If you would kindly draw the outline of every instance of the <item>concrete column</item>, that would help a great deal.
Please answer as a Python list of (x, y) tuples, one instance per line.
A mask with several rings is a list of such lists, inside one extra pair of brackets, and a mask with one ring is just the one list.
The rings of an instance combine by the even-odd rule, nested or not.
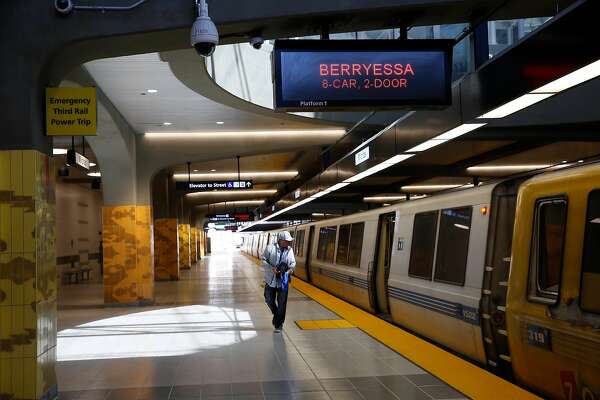
[(53, 159), (35, 150), (0, 151), (0, 399), (54, 399), (58, 395), (55, 371), (57, 324), (57, 294), (55, 244), (55, 173)]

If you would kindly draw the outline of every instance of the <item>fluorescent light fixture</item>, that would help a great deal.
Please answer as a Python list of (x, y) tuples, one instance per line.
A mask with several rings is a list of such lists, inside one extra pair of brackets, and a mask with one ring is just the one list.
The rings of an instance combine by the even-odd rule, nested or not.
[(435, 140), (451, 140), (468, 133), (484, 126), (488, 123), (468, 123), (459, 126), (444, 133), (432, 139)]
[(344, 182), (340, 182), (324, 190), (325, 192), (329, 193), (337, 190), (349, 185), (351, 183)]
[[(234, 207), (252, 205), (259, 205), (263, 204), (266, 200), (241, 200), (239, 201), (231, 201), (215, 203), (210, 203), (210, 206), (228, 206)], [(206, 207), (206, 204), (202, 205), (195, 206), (198, 207)]]
[(211, 169), (210, 172), (215, 172), (218, 170), (214, 169)]
[(597, 77), (600, 76), (600, 60), (592, 63), (551, 82), (531, 92), (533, 93), (557, 93), (565, 90)]
[(399, 154), (394, 156), (387, 160), (368, 169), (349, 178), (343, 181), (345, 183), (352, 183), (374, 174), (405, 160), (415, 155), (413, 154)]
[(101, 177), (101, 172), (89, 172), (87, 175), (91, 177)]
[(315, 199), (324, 196), (329, 193), (326, 191), (320, 191), (310, 196), (310, 198)]
[(585, 160), (579, 160), (576, 162), (581, 163), (585, 162), (583, 161)]
[[(298, 175), (298, 171), (264, 171), (260, 172), (244, 172), (240, 174), (241, 179), (266, 178), (293, 178)], [(212, 169), (210, 173), (194, 173), (190, 175), (191, 179), (204, 179), (208, 178), (215, 179), (237, 179), (239, 173), (235, 172), (211, 173), (217, 171)], [(173, 176), (175, 180), (188, 180), (188, 173), (175, 173)]]
[(218, 125), (222, 125), (226, 122), (222, 121), (216, 121), (216, 124)]
[(528, 93), (497, 108), (477, 118), (480, 119), (494, 119), (503, 118), (519, 111), (544, 100), (554, 95), (554, 93)]
[(465, 230), (470, 230), (470, 228), (468, 226), (460, 224), (455, 223), (454, 226), (454, 227)]
[(600, 218), (596, 218), (592, 220), (589, 222), (595, 224), (600, 224)]
[(323, 213), (312, 213), (312, 216), (319, 217), (323, 217), (326, 215)]
[(67, 154), (68, 150), (67, 149), (59, 148), (53, 148), (53, 155), (63, 155)]
[(89, 165), (91, 167), (95, 167), (97, 164), (93, 162), (90, 162)]
[(365, 202), (391, 202), (395, 201), (406, 200), (406, 196), (404, 195), (400, 195), (402, 196), (382, 196), (364, 197), (363, 200)]
[(161, 125), (166, 126), (170, 126), (173, 124), (170, 122), (163, 122), (163, 124)]
[(158, 93), (158, 90), (156, 89), (147, 89), (146, 92), (150, 94), (153, 94)]
[(551, 166), (551, 164), (543, 164), (535, 165), (508, 165), (486, 166), (478, 166), (468, 167), (466, 171), (473, 172), (492, 172), (496, 171), (500, 172), (505, 171), (505, 172), (510, 171), (517, 171), (534, 170), (547, 168)]
[(443, 140), (431, 139), (406, 151), (409, 152), (420, 152), (425, 151), (442, 144), (446, 142), (447, 142), (447, 140)]
[(231, 190), (213, 191), (197, 192), (187, 193), (186, 196), (198, 196), (207, 195), (212, 196), (217, 195), (270, 195), (274, 194), (278, 191), (274, 189), (266, 189), (262, 190), (258, 189), (254, 190)]
[(440, 190), (456, 188), (461, 187), (473, 187), (473, 184), (468, 184), (464, 185), (460, 184), (433, 184), (431, 185), (414, 185), (404, 186), (400, 189), (405, 191), (409, 191), (432, 190)]
[(318, 136), (331, 136), (338, 137), (345, 134), (345, 130), (337, 129), (325, 129), (321, 130), (284, 130), (262, 131), (239, 131), (223, 132), (217, 131), (195, 132), (191, 131), (185, 132), (146, 132), (144, 135), (149, 138), (212, 138), (237, 137), (241, 138), (256, 137), (265, 137), (269, 138), (274, 137), (295, 137)]

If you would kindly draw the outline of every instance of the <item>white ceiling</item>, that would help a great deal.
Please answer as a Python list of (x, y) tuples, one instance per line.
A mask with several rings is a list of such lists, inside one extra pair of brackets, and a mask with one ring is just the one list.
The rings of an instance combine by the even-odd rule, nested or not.
[[(145, 54), (92, 61), (84, 65), (99, 86), (136, 132), (140, 134), (148, 132), (204, 132), (297, 129), (324, 128), (323, 125), (315, 126), (308, 121), (300, 122), (280, 119), (274, 112), (273, 117), (267, 117), (235, 109), (215, 102), (194, 92), (178, 80), (172, 72), (168, 63), (161, 60), (158, 53)], [(147, 89), (155, 89), (159, 92), (155, 94), (146, 93)], [(198, 71), (202, 66), (202, 60), (198, 57)], [(172, 122), (172, 126), (162, 126), (163, 122)], [(216, 121), (224, 121), (224, 125), (217, 125)]]

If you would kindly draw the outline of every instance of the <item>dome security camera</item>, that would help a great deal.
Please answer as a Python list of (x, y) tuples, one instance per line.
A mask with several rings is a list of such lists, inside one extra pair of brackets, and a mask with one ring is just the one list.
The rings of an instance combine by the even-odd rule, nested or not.
[(208, 57), (213, 54), (219, 42), (219, 35), (215, 25), (208, 14), (208, 6), (205, 0), (200, 0), (198, 3), (198, 11), (199, 15), (192, 26), (191, 33), (191, 44), (199, 55), (203, 57)]
[(70, 13), (73, 9), (73, 4), (72, 0), (55, 0), (54, 5), (57, 12), (61, 14), (66, 15)]
[(264, 38), (260, 36), (253, 36), (255, 37), (251, 37), (249, 42), (252, 47), (257, 50), (259, 50), (262, 46), (264, 42)]

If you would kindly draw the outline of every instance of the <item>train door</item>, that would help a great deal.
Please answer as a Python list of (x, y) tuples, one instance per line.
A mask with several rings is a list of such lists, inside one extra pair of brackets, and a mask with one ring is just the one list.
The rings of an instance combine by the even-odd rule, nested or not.
[(312, 245), (314, 238), (314, 234), (315, 228), (314, 226), (310, 226), (309, 228), (307, 248), (305, 254), (306, 255), (305, 260), (305, 265), (307, 280), (307, 282), (312, 282), (311, 275), (311, 265), (310, 267), (311, 262), (310, 262), (312, 254)]
[(524, 179), (502, 182), (493, 190), (490, 211), (490, 216), (485, 263), (484, 279), (482, 284), (481, 309), (481, 324), (488, 367), (496, 373), (508, 378), (512, 377), (512, 369), (506, 325), (506, 301), (511, 261), (512, 241), (518, 188)]
[(388, 282), (391, 264), (391, 257), (393, 242), (395, 219), (395, 213), (381, 214), (379, 218), (377, 240), (374, 264), (374, 271), (371, 271), (371, 287), (375, 288), (371, 296), (371, 300), (376, 309), (383, 314), (389, 314), (388, 291)]

